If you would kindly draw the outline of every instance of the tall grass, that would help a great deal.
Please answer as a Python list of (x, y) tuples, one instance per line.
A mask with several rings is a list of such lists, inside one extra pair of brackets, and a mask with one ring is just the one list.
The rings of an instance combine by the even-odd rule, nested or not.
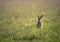
[[(12, 4), (14, 3), (10, 4), (1, 5), (0, 4), (1, 8), (0, 12), (1, 10), (0, 15), (0, 38), (1, 42), (6, 42), (4, 41), (9, 42), (60, 42), (60, 36), (59, 38), (60, 34), (60, 23), (59, 25), (60, 21), (59, 23), (60, 19), (59, 20), (60, 17), (59, 13), (60, 13), (60, 12), (59, 12), (58, 12), (60, 8), (59, 8), (55, 6), (43, 5), (45, 4), (40, 5), (39, 3), (37, 4), (33, 3), (35, 4), (26, 4), (28, 5), (24, 4), (20, 5), (21, 4), (14, 4), (16, 3)], [(43, 13), (43, 17), (41, 21), (42, 23), (42, 28), (41, 29), (39, 28), (40, 29), (36, 28), (37, 19), (37, 15), (42, 15)]]

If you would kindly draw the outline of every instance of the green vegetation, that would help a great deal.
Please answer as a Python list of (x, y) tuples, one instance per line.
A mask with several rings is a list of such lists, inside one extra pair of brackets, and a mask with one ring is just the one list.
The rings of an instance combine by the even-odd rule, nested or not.
[[(59, 20), (60, 16), (60, 11), (59, 13), (60, 9), (60, 8), (56, 6), (48, 4), (35, 3), (31, 4), (33, 3), (27, 3), (29, 4), (25, 3), (26, 4), (18, 3), (10, 3), (6, 4), (2, 4), (2, 6), (0, 3), (0, 9), (1, 7), (0, 12), (0, 42), (60, 42), (60, 18)], [(42, 28), (41, 29), (39, 28), (40, 29), (36, 28), (37, 19), (37, 15), (41, 16), (43, 13), (43, 17), (41, 21), (42, 23)]]

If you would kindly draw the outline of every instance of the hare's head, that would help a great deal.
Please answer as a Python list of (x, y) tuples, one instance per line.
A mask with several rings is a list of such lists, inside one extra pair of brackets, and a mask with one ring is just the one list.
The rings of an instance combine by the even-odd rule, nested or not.
[(38, 21), (40, 21), (43, 16), (43, 15), (39, 16), (38, 17)]

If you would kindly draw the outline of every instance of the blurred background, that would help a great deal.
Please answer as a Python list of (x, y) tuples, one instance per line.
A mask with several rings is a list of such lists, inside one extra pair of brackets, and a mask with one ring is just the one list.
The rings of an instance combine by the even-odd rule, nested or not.
[[(60, 42), (60, 18), (59, 20), (60, 16), (60, 0), (0, 0), (0, 42)], [(43, 27), (38, 29), (36, 26), (38, 17), (37, 16), (37, 15), (41, 16), (43, 13), (43, 18), (41, 20), (42, 25), (41, 26)]]

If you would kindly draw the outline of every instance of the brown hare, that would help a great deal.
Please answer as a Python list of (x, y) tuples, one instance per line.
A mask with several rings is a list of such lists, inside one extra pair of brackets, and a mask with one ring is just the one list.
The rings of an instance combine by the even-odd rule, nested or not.
[(44, 16), (42, 15), (39, 17), (38, 15), (38, 21), (36, 26), (37, 28), (41, 28), (41, 18)]

